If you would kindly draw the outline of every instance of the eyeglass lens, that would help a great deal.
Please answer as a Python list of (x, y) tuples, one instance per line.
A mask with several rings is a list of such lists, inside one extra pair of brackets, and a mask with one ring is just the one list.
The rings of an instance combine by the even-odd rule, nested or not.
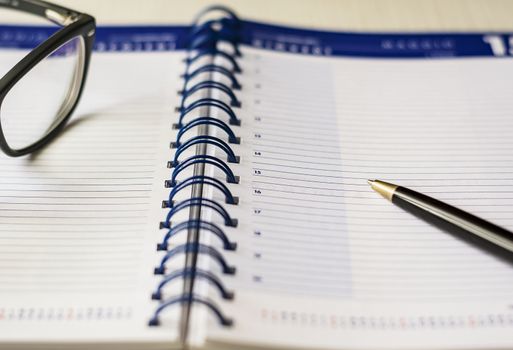
[[(79, 90), (83, 73), (84, 45), (82, 37), (75, 37), (59, 47), (35, 66), (15, 84), (5, 97), (0, 112), (0, 123), (7, 143), (11, 149), (19, 150), (34, 144), (50, 132), (69, 112), (76, 100)], [(0, 63), (5, 62), (11, 62), (19, 57), (22, 50), (26, 55), (31, 49), (14, 48), (9, 50), (1, 49)]]

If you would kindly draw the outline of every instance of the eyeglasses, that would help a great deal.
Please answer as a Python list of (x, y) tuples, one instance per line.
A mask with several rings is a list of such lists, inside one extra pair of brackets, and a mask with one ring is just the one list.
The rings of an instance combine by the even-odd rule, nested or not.
[[(35, 37), (18, 39), (12, 37), (10, 42), (2, 43), (0, 51), (0, 69), (7, 73), (0, 80), (0, 147), (8, 156), (21, 156), (36, 151), (52, 140), (63, 128), (78, 103), (85, 81), (95, 36), (95, 19), (88, 15), (38, 0), (14, 0), (12, 1), (0, 1), (0, 7), (15, 9), (42, 17), (62, 27), (47, 37), (39, 38)], [(4, 35), (1, 40), (8, 40), (9, 35)]]

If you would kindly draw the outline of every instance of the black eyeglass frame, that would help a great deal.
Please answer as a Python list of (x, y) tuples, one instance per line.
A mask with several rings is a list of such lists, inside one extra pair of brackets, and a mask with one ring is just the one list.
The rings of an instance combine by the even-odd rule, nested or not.
[[(42, 17), (64, 27), (58, 30), (42, 43), (30, 52), (0, 79), (0, 149), (9, 156), (18, 157), (34, 152), (48, 144), (64, 127), (78, 104), (84, 87), (94, 42), (96, 29), (95, 20), (92, 16), (43, 1), (39, 0), (9, 0), (5, 2), (0, 2), (0, 7), (18, 10)], [(84, 49), (81, 79), (74, 96), (74, 101), (70, 101), (70, 106), (64, 115), (57, 119), (58, 121), (42, 138), (30, 145), (21, 149), (14, 149), (9, 146), (3, 132), (1, 120), (1, 109), (4, 98), (16, 83), (41, 61), (51, 54), (61, 46), (77, 37), (81, 37)]]

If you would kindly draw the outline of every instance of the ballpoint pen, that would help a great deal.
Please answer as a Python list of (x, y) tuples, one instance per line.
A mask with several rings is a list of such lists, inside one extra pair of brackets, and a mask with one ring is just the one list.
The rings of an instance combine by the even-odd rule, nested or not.
[(485, 220), (448, 204), (423, 194), (397, 185), (378, 180), (368, 180), (368, 182), (374, 190), (393, 203), (416, 216), (462, 239), (512, 262), (513, 262), (513, 233), (503, 228)]

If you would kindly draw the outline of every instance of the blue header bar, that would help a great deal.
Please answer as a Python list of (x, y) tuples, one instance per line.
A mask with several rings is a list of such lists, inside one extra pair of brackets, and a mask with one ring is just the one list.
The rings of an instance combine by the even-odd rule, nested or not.
[(500, 57), (513, 55), (513, 33), (381, 33), (363, 33), (333, 32), (310, 30), (271, 25), (253, 22), (244, 22), (242, 36), (245, 44), (266, 49), (316, 55), (360, 57), (399, 58), (454, 57), (464, 57), (493, 56)]
[[(513, 33), (357, 33), (320, 31), (294, 28), (244, 21), (241, 30), (243, 44), (263, 49), (309, 55), (381, 58), (472, 57), (507, 57), (513, 55)], [(187, 48), (189, 26), (106, 26), (97, 28), (95, 50), (103, 52), (163, 51), (180, 50)], [(55, 28), (39, 26), (5, 26), (0, 26), (0, 48), (32, 48), (46, 39), (54, 32)]]

